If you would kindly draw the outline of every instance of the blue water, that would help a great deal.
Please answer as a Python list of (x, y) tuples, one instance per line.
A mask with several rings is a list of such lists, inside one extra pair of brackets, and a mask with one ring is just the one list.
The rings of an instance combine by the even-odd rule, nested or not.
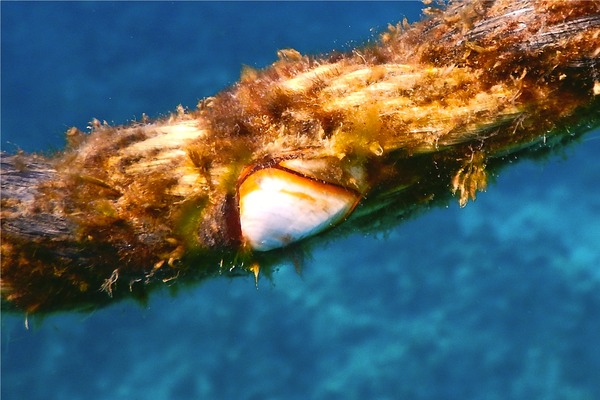
[[(66, 314), (49, 317), (26, 330), (24, 316), (2, 315), (2, 399), (148, 399), (600, 399), (600, 184), (600, 131), (595, 131), (560, 155), (542, 163), (523, 162), (507, 168), (479, 199), (462, 210), (455, 203), (410, 221), (379, 237), (352, 236), (316, 250), (300, 276), (290, 267), (282, 267), (271, 282), (262, 280), (257, 291), (251, 279), (214, 280), (172, 296), (167, 293), (154, 294), (147, 307), (125, 302), (88, 315)], [(42, 151), (62, 148), (64, 131), (72, 125), (84, 129), (92, 117), (118, 124), (140, 117), (142, 112), (156, 118), (181, 104), (193, 108), (197, 101), (237, 81), (242, 63), (260, 68), (273, 62), (278, 48), (292, 47), (305, 54), (355, 46), (402, 17), (418, 20), (420, 3), (312, 3), (2, 3), (2, 150)]]

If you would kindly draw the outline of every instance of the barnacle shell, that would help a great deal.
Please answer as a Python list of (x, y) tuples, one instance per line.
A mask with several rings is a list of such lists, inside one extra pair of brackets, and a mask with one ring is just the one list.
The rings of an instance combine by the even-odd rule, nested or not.
[(253, 250), (264, 251), (280, 248), (321, 232), (344, 220), (352, 211), (360, 199), (360, 195), (358, 191), (311, 177), (279, 165), (272, 166), (256, 170), (242, 178), (238, 188), (240, 225), (243, 239)]

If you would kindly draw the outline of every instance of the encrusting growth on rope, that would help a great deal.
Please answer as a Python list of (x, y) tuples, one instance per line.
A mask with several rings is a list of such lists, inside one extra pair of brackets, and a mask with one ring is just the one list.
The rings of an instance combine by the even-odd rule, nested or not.
[(87, 134), (74, 127), (67, 131), (67, 149), (50, 157), (24, 154), (2, 156), (2, 299), (4, 308), (39, 313), (70, 309), (86, 310), (128, 297), (144, 300), (152, 289), (174, 284), (191, 284), (213, 276), (269, 275), (272, 265), (302, 253), (316, 242), (355, 231), (373, 232), (394, 226), (402, 219), (455, 198), (464, 207), (504, 165), (517, 158), (535, 157), (570, 142), (599, 124), (600, 12), (599, 2), (540, 0), (480, 0), (427, 8), (422, 22), (391, 25), (378, 42), (347, 52), (314, 57), (289, 49), (279, 50), (277, 61), (263, 71), (244, 67), (239, 83), (199, 102), (197, 109), (187, 111), (181, 106), (167, 118), (141, 121), (115, 127), (93, 119)]

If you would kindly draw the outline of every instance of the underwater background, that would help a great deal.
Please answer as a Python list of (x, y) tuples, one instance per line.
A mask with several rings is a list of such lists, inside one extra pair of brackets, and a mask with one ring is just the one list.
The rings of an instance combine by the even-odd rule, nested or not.
[[(261, 280), (257, 291), (252, 278), (215, 279), (172, 295), (166, 291), (154, 294), (146, 306), (125, 302), (88, 314), (58, 314), (39, 320), (30, 318), (27, 330), (24, 315), (1, 315), (1, 396), (3, 400), (116, 399), (600, 399), (600, 130), (542, 162), (522, 161), (503, 170), (488, 190), (461, 210), (456, 203), (429, 212), (381, 235), (354, 235), (317, 248), (298, 275), (291, 265), (282, 266), (271, 281)], [(353, 48), (405, 17), (411, 22), (420, 18), (421, 2), (250, 2), (1, 2), (1, 142), (3, 151), (50, 151), (62, 148), (64, 132), (72, 125), (84, 129), (93, 117), (114, 124), (164, 115), (180, 104), (193, 109), (199, 99), (216, 93), (237, 80), (242, 64), (261, 68), (274, 61), (279, 48), (294, 48), (305, 54)]]

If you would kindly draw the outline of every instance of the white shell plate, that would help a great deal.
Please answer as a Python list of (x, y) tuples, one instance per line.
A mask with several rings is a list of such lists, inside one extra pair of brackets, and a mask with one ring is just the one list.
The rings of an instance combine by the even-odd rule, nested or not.
[(323, 231), (343, 220), (354, 209), (359, 197), (356, 192), (301, 176), (278, 168), (265, 168), (252, 173), (239, 185), (240, 224), (243, 238), (255, 251), (266, 251), (283, 247)]

